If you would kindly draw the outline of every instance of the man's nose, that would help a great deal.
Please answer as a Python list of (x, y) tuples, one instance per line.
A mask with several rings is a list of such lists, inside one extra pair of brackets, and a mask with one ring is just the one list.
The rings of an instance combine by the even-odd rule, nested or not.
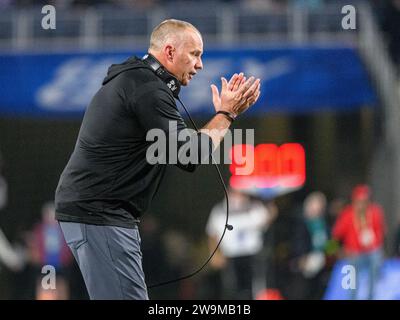
[(203, 64), (201, 58), (199, 58), (196, 63), (195, 68), (198, 69), (203, 69)]

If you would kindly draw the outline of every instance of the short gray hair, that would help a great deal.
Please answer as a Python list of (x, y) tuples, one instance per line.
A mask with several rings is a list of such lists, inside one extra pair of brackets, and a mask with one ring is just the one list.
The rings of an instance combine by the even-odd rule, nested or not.
[[(157, 51), (162, 49), (163, 45), (168, 41), (172, 39), (176, 41), (177, 40), (181, 40), (182, 32), (186, 30), (191, 29), (198, 33), (201, 37), (201, 35), (197, 28), (190, 23), (185, 21), (173, 19), (169, 19), (162, 22), (157, 26), (153, 30), (150, 37), (150, 44), (149, 49)], [(179, 39), (175, 38), (179, 37)]]

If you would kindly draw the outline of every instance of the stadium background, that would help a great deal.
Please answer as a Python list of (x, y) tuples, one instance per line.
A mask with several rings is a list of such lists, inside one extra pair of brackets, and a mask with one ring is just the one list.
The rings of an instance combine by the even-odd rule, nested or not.
[[(190, 87), (184, 89), (183, 99), (200, 125), (206, 122), (212, 110), (209, 82), (218, 83), (218, 75), (227, 76), (242, 69), (257, 72), (263, 80), (263, 94), (258, 104), (235, 124), (234, 128), (255, 128), (256, 144), (296, 142), (303, 146), (306, 154), (306, 183), (294, 192), (270, 193), (266, 201), (274, 201), (279, 209), (278, 218), (266, 234), (267, 270), (267, 287), (278, 289), (285, 298), (302, 298), (291, 295), (288, 262), (291, 244), (290, 235), (296, 227), (293, 211), (310, 191), (322, 190), (330, 201), (337, 198), (348, 199), (352, 188), (356, 183), (367, 182), (372, 186), (374, 197), (384, 207), (389, 232), (386, 239), (387, 258), (395, 256), (394, 246), (399, 218), (400, 201), (397, 192), (400, 180), (399, 119), (398, 52), (393, 44), (397, 36), (390, 27), (389, 1), (351, 1), (357, 11), (357, 26), (355, 30), (343, 30), (341, 8), (348, 2), (336, 1), (210, 1), (206, 2), (172, 1), (10, 1), (0, 1), (0, 171), (8, 185), (8, 200), (0, 215), (0, 227), (12, 243), (23, 243), (22, 236), (39, 221), (42, 205), (52, 199), (59, 176), (74, 146), (84, 109), (110, 64), (117, 63), (132, 54), (144, 54), (151, 28), (164, 19), (172, 17), (192, 22), (204, 35), (204, 69)], [(149, 212), (157, 221), (166, 249), (174, 273), (186, 274), (207, 259), (207, 250), (204, 229), (211, 207), (224, 196), (213, 169), (203, 166), (191, 176), (171, 167)], [(209, 296), (206, 288), (201, 287), (203, 275), (186, 282), (154, 292), (152, 296), (164, 298), (204, 298)], [(15, 273), (3, 267), (0, 272), (0, 298), (31, 298), (28, 292), (29, 280), (15, 283)], [(41, 7), (52, 3), (56, 10), (56, 30), (43, 30)], [(221, 166), (225, 179), (229, 179), (228, 166)], [(77, 298), (85, 297), (83, 293), (70, 296)], [(27, 270), (22, 279), (29, 279)]]

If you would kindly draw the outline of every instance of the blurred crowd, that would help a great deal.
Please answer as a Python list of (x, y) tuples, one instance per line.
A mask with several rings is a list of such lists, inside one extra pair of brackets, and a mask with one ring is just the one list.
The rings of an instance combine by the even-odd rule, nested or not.
[[(83, 299), (87, 298), (82, 278), (70, 251), (65, 242), (58, 224), (55, 218), (55, 211), (53, 201), (43, 202), (40, 214), (36, 216), (35, 222), (26, 230), (17, 226), (18, 232), (11, 237), (9, 231), (0, 224), (0, 299), (27, 299), (50, 300)], [(8, 196), (8, 185), (3, 172), (3, 166), (0, 153), (0, 215), (7, 206)], [(2, 216), (2, 222), (12, 218)]]
[[(377, 21), (381, 27), (391, 56), (396, 65), (400, 65), (400, 0), (354, 0), (350, 1), (336, 0), (212, 0), (207, 3), (228, 3), (240, 7), (245, 7), (256, 10), (267, 10), (272, 11), (290, 6), (294, 6), (313, 9), (332, 4), (339, 5), (366, 3), (370, 4), (373, 8)], [(162, 5), (167, 5), (170, 3), (179, 3), (184, 7), (185, 5), (190, 6), (191, 1), (177, 0), (101, 0), (97, 1), (83, 0), (0, 0), (0, 9), (13, 8), (20, 8), (32, 6), (41, 6), (49, 4), (61, 9), (70, 8), (105, 7), (109, 6), (141, 10), (150, 10)]]
[[(88, 0), (1, 0), (1, 4), (4, 6), (14, 6), (18, 7), (27, 6), (38, 6), (47, 4), (54, 5), (58, 7), (85, 6), (90, 6), (92, 7), (107, 4), (105, 5), (122, 6), (133, 6), (140, 5), (140, 1), (148, 4), (154, 6), (170, 2), (174, 2), (175, 3), (180, 2), (183, 4), (192, 1), (182, 0), (141, 0), (143, 1), (135, 0), (100, 0), (95, 2)], [(266, 8), (281, 7), (292, 5), (306, 6), (311, 8), (325, 5), (341, 3), (354, 4), (362, 2), (368, 2), (372, 4), (377, 2), (373, 0), (352, 0), (351, 2), (342, 0), (210, 0), (207, 2), (233, 3), (236, 4), (248, 4), (252, 6), (257, 6)], [(392, 0), (385, 0), (381, 2), (389, 2)]]
[[(323, 299), (335, 262), (347, 258), (357, 270), (365, 270), (368, 274), (368, 292), (366, 298), (373, 299), (382, 264), (387, 257), (400, 257), (400, 227), (397, 228), (393, 243), (387, 243), (386, 223), (396, 223), (392, 221), (385, 222), (385, 212), (373, 199), (373, 192), (367, 184), (354, 185), (349, 196), (330, 199), (322, 191), (314, 191), (307, 194), (297, 203), (281, 209), (279, 203), (273, 200), (266, 201), (235, 190), (229, 190), (230, 202), (230, 222), (235, 228), (226, 232), (224, 240), (205, 270), (195, 277), (150, 291), (150, 298), (212, 299)], [(0, 289), (3, 293), (2, 298), (23, 299), (87, 299), (87, 294), (77, 266), (60, 232), (59, 224), (54, 220), (54, 205), (44, 199), (42, 209), (37, 215), (37, 221), (30, 229), (11, 236), (0, 223), (0, 285), (7, 283), (7, 290)], [(148, 285), (180, 277), (189, 273), (201, 264), (216, 248), (225, 225), (225, 201), (221, 199), (208, 214), (204, 240), (197, 243), (181, 230), (165, 230), (155, 215), (147, 212), (141, 223), (143, 263)], [(369, 1), (376, 9), (376, 16), (383, 32), (393, 61), (400, 66), (400, 0)], [(0, 8), (22, 7), (32, 5), (54, 4), (58, 7), (111, 5), (150, 8), (171, 1), (163, 0), (103, 0), (94, 2), (87, 0), (55, 0), (51, 1), (13, 0), (0, 0)], [(325, 0), (219, 0), (224, 3), (235, 2), (254, 7), (273, 9), (291, 4), (315, 8), (331, 1)], [(0, 154), (0, 215), (7, 205), (8, 191)], [(43, 270), (43, 266), (52, 266), (56, 272), (56, 289), (44, 289), (43, 280), (46, 275)], [(355, 289), (349, 292), (349, 299), (359, 299), (359, 292)]]
[[(59, 8), (84, 6), (85, 7), (91, 7), (108, 5), (124, 7), (142, 7), (149, 8), (165, 4), (169, 2), (175, 3), (179, 2), (183, 4), (191, 1), (179, 0), (100, 0), (95, 2), (88, 0), (0, 0), (0, 6), (15, 7), (38, 6), (49, 4)], [(306, 6), (310, 8), (315, 8), (327, 4), (336, 2), (332, 0), (208, 0), (209, 3), (213, 2), (239, 4), (255, 8), (269, 9), (280, 8), (290, 5)], [(364, 1), (369, 1), (367, 0), (353, 0), (354, 3)]]
[[(324, 299), (334, 265), (339, 261), (345, 259), (355, 268), (357, 274), (367, 273), (367, 296), (361, 295), (358, 291), (360, 285), (357, 278), (355, 288), (348, 291), (347, 299), (376, 299), (376, 284), (379, 280), (380, 272), (385, 256), (395, 255), (399, 258), (399, 234), (393, 246), (385, 244), (386, 227), (383, 208), (373, 201), (370, 187), (364, 184), (354, 186), (348, 202), (345, 198), (336, 198), (329, 202), (324, 192), (316, 191), (307, 194), (303, 201), (280, 213), (278, 205), (270, 201), (266, 203), (236, 190), (230, 190), (231, 212), (230, 221), (234, 226), (234, 230), (227, 234), (210, 266), (206, 279), (203, 283), (204, 294), (203, 298), (210, 297), (218, 299)], [(214, 207), (210, 214), (206, 229), (210, 242), (210, 253), (214, 248), (221, 235), (225, 217), (224, 201)], [(285, 233), (284, 238), (280, 237), (278, 233)]]
[[(358, 273), (367, 272), (367, 296), (360, 296), (358, 283), (349, 293), (347, 299), (375, 299), (376, 284), (379, 280), (381, 268), (386, 258), (393, 256), (400, 259), (400, 228), (398, 228), (393, 245), (385, 241), (386, 231), (385, 213), (382, 207), (374, 201), (371, 188), (364, 183), (353, 187), (347, 198), (334, 198), (330, 202), (322, 191), (315, 191), (305, 194), (304, 199), (281, 210), (279, 202), (274, 199), (264, 200), (231, 188), (228, 190), (230, 211), (229, 222), (234, 228), (227, 231), (219, 249), (214, 251), (223, 233), (226, 220), (226, 198), (215, 204), (207, 216), (203, 240), (195, 242), (184, 230), (163, 228), (156, 215), (148, 212), (143, 218), (140, 225), (142, 240), (143, 264), (148, 286), (184, 276), (196, 269), (215, 251), (215, 255), (203, 272), (192, 278), (150, 290), (150, 299), (323, 299), (335, 264), (345, 258)], [(22, 231), (11, 239), (0, 224), (0, 275), (3, 299), (88, 299), (87, 293), (78, 268), (55, 219), (54, 205), (51, 201), (44, 203), (35, 223), (28, 230)], [(0, 161), (0, 213), (7, 205), (7, 183), (3, 175)], [(55, 271), (54, 287), (49, 287), (51, 274), (50, 269)]]

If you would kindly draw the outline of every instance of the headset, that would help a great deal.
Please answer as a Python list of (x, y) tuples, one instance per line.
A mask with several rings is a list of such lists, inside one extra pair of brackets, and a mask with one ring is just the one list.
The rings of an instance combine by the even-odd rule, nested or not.
[[(141, 60), (150, 67), (153, 71), (168, 87), (171, 91), (175, 99), (179, 101), (189, 118), (191, 123), (197, 132), (199, 132), (199, 130), (179, 96), (181, 85), (178, 79), (166, 70), (163, 66), (154, 56), (150, 54), (146, 54)], [(219, 247), (222, 241), (227, 230), (232, 231), (234, 226), (228, 224), (229, 218), (229, 199), (226, 185), (222, 177), (222, 175), (212, 153), (211, 154), (212, 163), (217, 170), (218, 176), (224, 191), (226, 202), (226, 217), (225, 226), (221, 237), (214, 250), (209, 257), (202, 266), (195, 271), (190, 274), (171, 280), (155, 284), (148, 286), (149, 289), (165, 285), (183, 280), (191, 277), (195, 275), (201, 271), (208, 264), (215, 254)]]

